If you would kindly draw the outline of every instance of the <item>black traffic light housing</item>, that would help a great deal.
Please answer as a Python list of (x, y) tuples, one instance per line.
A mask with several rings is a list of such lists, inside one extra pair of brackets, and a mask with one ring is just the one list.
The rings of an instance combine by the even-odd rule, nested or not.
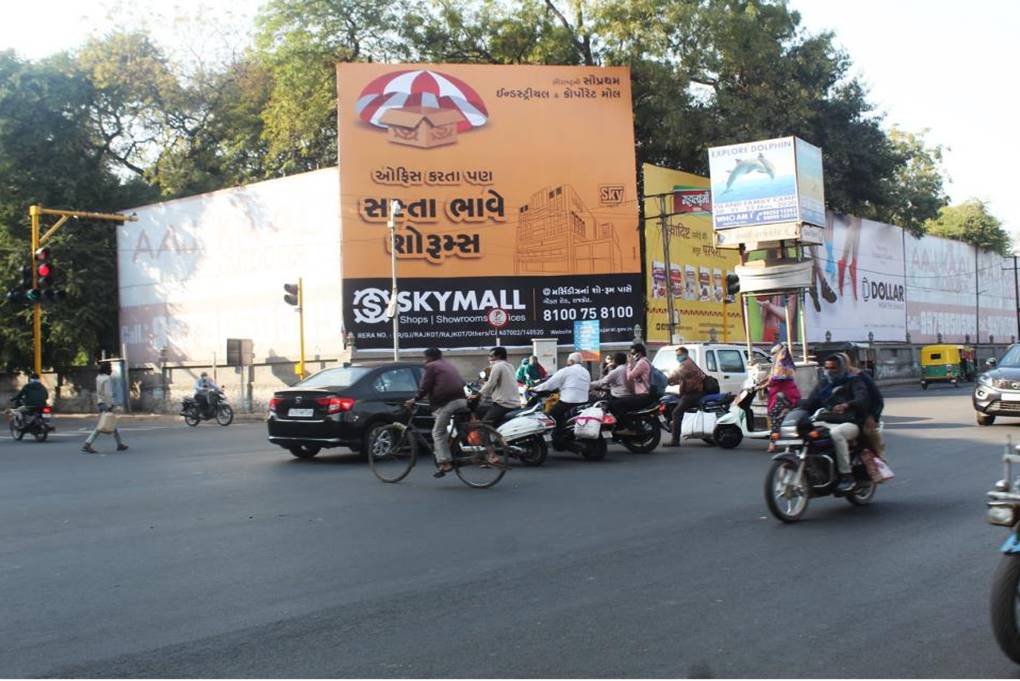
[(298, 306), (300, 302), (300, 288), (298, 284), (285, 283), (284, 286), (285, 294), (284, 299), (287, 304), (294, 306)]
[(728, 273), (726, 276), (726, 291), (729, 296), (734, 296), (740, 292), (740, 283), (739, 276), (734, 273)]
[(35, 251), (34, 258), (37, 277), (36, 282), (39, 289), (44, 290), (49, 289), (53, 284), (55, 275), (51, 258), (51, 250), (47, 247), (41, 247)]

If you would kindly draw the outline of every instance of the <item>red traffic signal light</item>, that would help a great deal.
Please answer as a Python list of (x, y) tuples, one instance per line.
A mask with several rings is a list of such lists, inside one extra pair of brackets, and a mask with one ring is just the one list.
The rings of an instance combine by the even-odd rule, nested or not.
[(56, 300), (56, 292), (51, 290), (55, 282), (55, 267), (52, 261), (51, 252), (48, 247), (41, 247), (35, 251), (34, 258), (36, 262), (36, 287), (41, 290), (41, 298), (51, 301)]

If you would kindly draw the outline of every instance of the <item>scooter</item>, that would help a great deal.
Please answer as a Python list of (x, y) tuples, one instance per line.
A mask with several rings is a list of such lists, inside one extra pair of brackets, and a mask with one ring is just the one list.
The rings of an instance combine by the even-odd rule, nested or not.
[(548, 454), (548, 445), (545, 437), (555, 429), (556, 421), (543, 412), (543, 398), (529, 393), (527, 405), (520, 409), (508, 413), (502, 422), (496, 428), (507, 444), (507, 455), (516, 458), (528, 466), (539, 466), (543, 464)]
[[(589, 439), (576, 437), (574, 428), (581, 411), (592, 406), (598, 406), (603, 401), (597, 400), (576, 407), (568, 413), (564, 429), (552, 429), (551, 440), (554, 451), (569, 451), (580, 454), (585, 460), (596, 461), (604, 459), (608, 451), (607, 439), (615, 425), (615, 420), (611, 414), (605, 414), (598, 437)], [(552, 395), (551, 391), (533, 392), (536, 397), (544, 400)], [(604, 402), (600, 407), (606, 411)]]
[(1020, 622), (1017, 609), (1020, 599), (1018, 592), (1020, 585), (1020, 477), (1014, 478), (1011, 464), (1020, 464), (1020, 448), (1015, 448), (1010, 440), (1006, 445), (1003, 457), (1004, 469), (1003, 478), (996, 482), (992, 491), (988, 492), (988, 503), (987, 520), (990, 524), (1008, 528), (1010, 532), (1006, 540), (999, 549), (1003, 556), (994, 574), (990, 600), (991, 618), (994, 635), (1000, 648), (1013, 662), (1020, 664)]
[(753, 379), (749, 377), (741, 391), (733, 401), (729, 403), (728, 411), (717, 419), (712, 438), (719, 446), (725, 449), (731, 449), (739, 445), (744, 437), (755, 439), (769, 439), (771, 435), (771, 430), (767, 428), (763, 430), (752, 430), (753, 424), (753, 412), (751, 407), (757, 392)]

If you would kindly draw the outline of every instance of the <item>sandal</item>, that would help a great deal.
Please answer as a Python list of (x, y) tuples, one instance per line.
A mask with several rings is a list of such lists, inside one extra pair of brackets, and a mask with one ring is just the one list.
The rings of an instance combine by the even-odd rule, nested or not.
[(452, 463), (446, 462), (448, 463), (439, 464), (438, 469), (433, 475), (433, 477), (438, 479), (443, 477), (447, 474), (453, 472), (454, 469)]

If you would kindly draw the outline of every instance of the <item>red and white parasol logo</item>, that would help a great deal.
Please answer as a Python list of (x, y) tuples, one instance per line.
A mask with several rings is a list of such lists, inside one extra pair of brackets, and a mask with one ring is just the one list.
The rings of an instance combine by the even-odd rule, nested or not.
[(475, 90), (459, 79), (442, 73), (422, 69), (396, 72), (380, 76), (368, 84), (359, 95), (355, 108), (360, 120), (384, 129), (405, 125), (406, 116), (400, 115), (415, 112), (419, 117), (423, 114), (438, 113), (444, 122), (449, 122), (452, 128), (455, 123), (456, 132), (463, 132), (485, 125), (488, 121), (489, 115), (485, 104)]

